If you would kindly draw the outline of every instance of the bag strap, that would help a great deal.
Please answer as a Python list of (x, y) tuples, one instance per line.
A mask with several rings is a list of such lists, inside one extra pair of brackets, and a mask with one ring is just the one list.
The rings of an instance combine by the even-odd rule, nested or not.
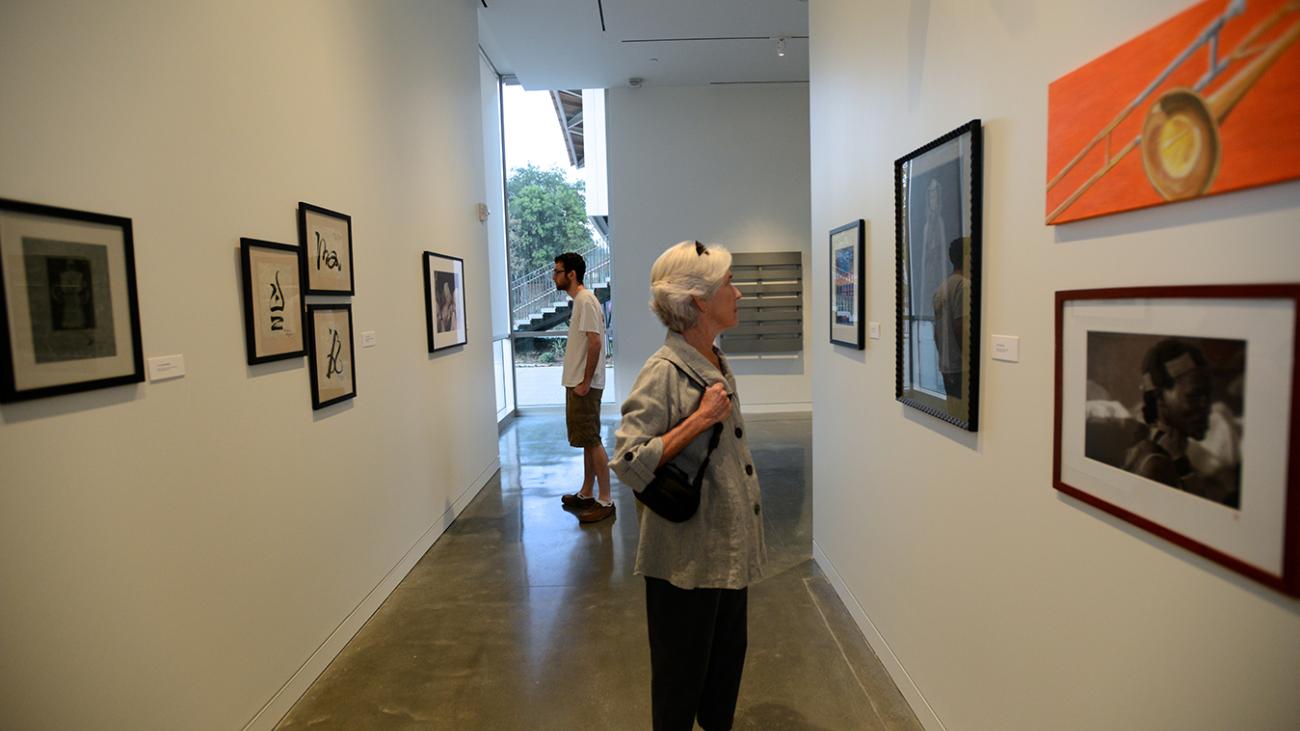
[(701, 489), (703, 478), (709, 464), (712, 454), (719, 444), (723, 427), (722, 423), (720, 422), (713, 427), (709, 447), (707, 453), (698, 470), (692, 485), (697, 491)]

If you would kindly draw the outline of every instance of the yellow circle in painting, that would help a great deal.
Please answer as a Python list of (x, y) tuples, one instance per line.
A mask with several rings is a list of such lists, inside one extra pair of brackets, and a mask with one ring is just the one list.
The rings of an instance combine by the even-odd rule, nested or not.
[(1192, 172), (1202, 152), (1203, 146), (1203, 138), (1202, 131), (1196, 121), (1184, 112), (1179, 112), (1168, 118), (1160, 128), (1158, 149), (1161, 166), (1171, 178), (1183, 178)]

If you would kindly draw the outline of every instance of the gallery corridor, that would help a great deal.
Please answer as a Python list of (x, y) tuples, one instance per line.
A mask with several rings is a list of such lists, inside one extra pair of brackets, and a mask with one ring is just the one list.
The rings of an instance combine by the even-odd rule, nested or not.
[[(581, 473), (581, 452), (565, 444), (563, 414), (518, 417), (500, 436), (501, 470), (430, 550), (279, 725), (280, 729), (608, 729), (620, 731), (649, 728), (649, 658), (645, 632), (643, 579), (632, 574), (637, 538), (635, 498), (615, 480), (616, 518), (585, 527), (560, 507), (560, 494), (574, 490)], [(754, 458), (761, 473), (770, 561), (766, 578), (751, 588), (749, 650), (735, 728), (769, 731), (920, 729), (915, 717), (812, 558), (809, 417), (752, 416), (748, 422)], [(602, 421), (606, 447), (613, 446), (616, 417)]]

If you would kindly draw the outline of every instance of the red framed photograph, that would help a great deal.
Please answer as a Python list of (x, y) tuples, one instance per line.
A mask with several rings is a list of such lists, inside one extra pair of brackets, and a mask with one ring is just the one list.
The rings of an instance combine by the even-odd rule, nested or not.
[(1300, 384), (1295, 367), (1300, 356), (1300, 284), (1273, 284), (1119, 288), (1056, 292), (1055, 432), (1053, 482), (1056, 489), (1275, 589), (1300, 597), (1300, 423)]

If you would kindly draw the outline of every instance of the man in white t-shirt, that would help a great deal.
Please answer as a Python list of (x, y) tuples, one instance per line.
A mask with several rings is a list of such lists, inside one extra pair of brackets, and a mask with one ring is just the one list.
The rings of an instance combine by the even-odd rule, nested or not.
[[(555, 257), (553, 275), (557, 289), (565, 292), (573, 299), (563, 367), (562, 384), (566, 390), (566, 417), (569, 443), (584, 450), (584, 473), (582, 486), (577, 493), (562, 495), (562, 505), (580, 510), (578, 517), (582, 523), (597, 522), (613, 516), (615, 511), (611, 496), (608, 460), (600, 435), (600, 404), (605, 380), (603, 351), (605, 324), (602, 307), (597, 297), (582, 284), (587, 264), (579, 254), (568, 252)], [(598, 497), (592, 496), (593, 482), (599, 485)]]

